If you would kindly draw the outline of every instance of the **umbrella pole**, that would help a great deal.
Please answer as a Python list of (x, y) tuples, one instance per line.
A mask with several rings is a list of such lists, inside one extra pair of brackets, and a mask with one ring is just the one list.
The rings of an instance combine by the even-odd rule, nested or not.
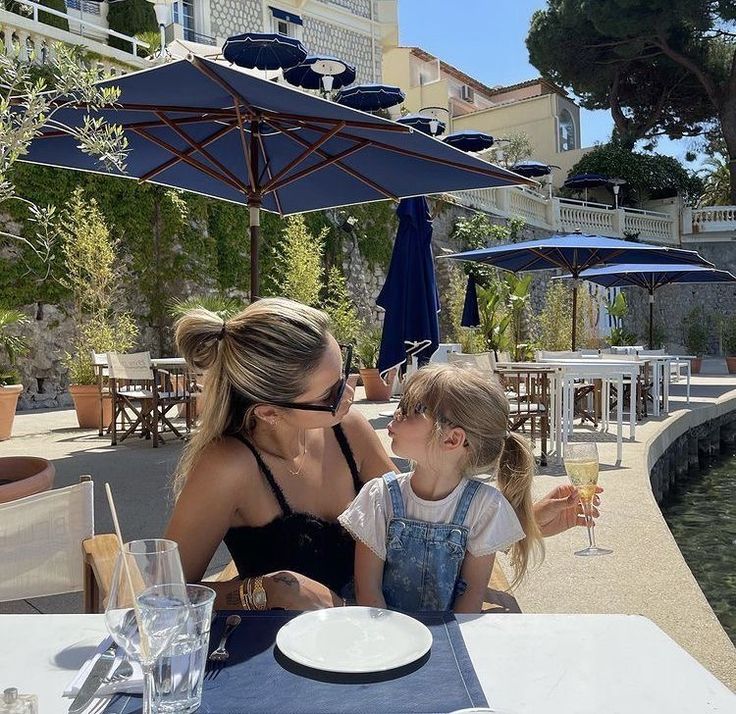
[(575, 279), (573, 281), (572, 306), (572, 346), (571, 348), (573, 352), (576, 351), (576, 330), (577, 308), (577, 296), (578, 286), (579, 280)]
[(256, 301), (260, 295), (259, 256), (260, 232), (260, 201), (249, 202), (250, 260), (250, 284), (251, 302)]
[(653, 292), (650, 292), (649, 299), (649, 349), (654, 351), (653, 334), (653, 314), (654, 300), (654, 296)]

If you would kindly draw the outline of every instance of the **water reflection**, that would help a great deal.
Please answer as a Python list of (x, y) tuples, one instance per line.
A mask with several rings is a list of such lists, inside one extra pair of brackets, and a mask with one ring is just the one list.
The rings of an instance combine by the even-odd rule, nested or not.
[(713, 609), (731, 640), (736, 643), (736, 454), (730, 454), (720, 459), (692, 478), (681, 482), (662, 505), (662, 512), (684, 557)]

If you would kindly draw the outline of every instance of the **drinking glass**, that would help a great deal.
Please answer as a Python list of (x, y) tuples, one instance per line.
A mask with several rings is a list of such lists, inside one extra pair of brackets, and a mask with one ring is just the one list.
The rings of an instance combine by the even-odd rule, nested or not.
[(592, 511), (599, 471), (599, 458), (596, 444), (592, 442), (583, 443), (568, 443), (565, 448), (564, 466), (570, 481), (578, 490), (586, 521), (589, 543), (588, 547), (574, 553), (579, 556), (594, 556), (612, 554), (613, 550), (597, 547), (595, 540)]
[(117, 558), (105, 615), (107, 628), (114, 640), (123, 648), (130, 657), (139, 660), (144, 676), (143, 714), (153, 714), (153, 668), (158, 658), (186, 624), (189, 613), (189, 607), (183, 573), (176, 543), (170, 540), (158, 539), (144, 539), (125, 543)]

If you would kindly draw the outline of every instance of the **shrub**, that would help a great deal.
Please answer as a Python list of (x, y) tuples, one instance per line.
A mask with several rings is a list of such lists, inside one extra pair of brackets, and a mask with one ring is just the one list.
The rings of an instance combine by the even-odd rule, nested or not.
[(333, 335), (340, 344), (355, 344), (362, 329), (362, 322), (347, 288), (346, 280), (340, 269), (336, 266), (332, 266), (329, 271), (326, 289), (326, 295), (323, 308), (330, 318), (330, 328)]

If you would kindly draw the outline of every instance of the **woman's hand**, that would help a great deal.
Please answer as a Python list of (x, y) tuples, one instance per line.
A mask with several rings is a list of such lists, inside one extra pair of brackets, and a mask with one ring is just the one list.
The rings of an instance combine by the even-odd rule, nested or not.
[(263, 584), (266, 592), (268, 608), (281, 608), (289, 610), (314, 610), (344, 605), (343, 599), (324, 585), (304, 575), (291, 571), (279, 571), (263, 576)]
[[(548, 537), (558, 534), (578, 525), (585, 526), (586, 522), (578, 492), (572, 484), (563, 484), (556, 487), (533, 505), (535, 518), (543, 536)], [(594, 507), (600, 503), (600, 499), (596, 495), (592, 511), (593, 518), (599, 517), (599, 511)], [(596, 493), (602, 493), (604, 488), (597, 486)]]

